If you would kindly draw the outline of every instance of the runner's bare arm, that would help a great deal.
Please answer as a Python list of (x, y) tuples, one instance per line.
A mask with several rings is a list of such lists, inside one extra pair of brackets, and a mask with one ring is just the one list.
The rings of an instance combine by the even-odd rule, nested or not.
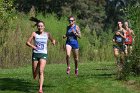
[(123, 29), (124, 33), (123, 37), (124, 35), (124, 40), (126, 37), (126, 31), (127, 30)]
[(81, 34), (80, 29), (78, 26), (76, 26), (76, 30), (75, 35), (79, 38), (81, 38)]
[(65, 35), (63, 35), (63, 39), (67, 38), (67, 36)]
[(133, 37), (133, 41), (135, 41), (136, 35), (135, 35), (133, 30), (131, 28), (131, 33)]
[(115, 35), (114, 35), (112, 40), (114, 45), (115, 43), (116, 45), (115, 36)]
[(121, 37), (125, 39), (126, 37), (126, 30), (124, 28), (123, 31), (124, 35), (120, 33), (119, 34)]
[(48, 35), (50, 41), (51, 39), (51, 41), (54, 46), (56, 42), (55, 39), (54, 40), (49, 32)]
[(135, 37), (134, 31), (131, 29), (131, 32), (134, 37)]
[(36, 32), (33, 32), (28, 39), (26, 43), (26, 45), (34, 49), (37, 49), (35, 48), (37, 47), (32, 44), (31, 43), (34, 37), (35, 33)]

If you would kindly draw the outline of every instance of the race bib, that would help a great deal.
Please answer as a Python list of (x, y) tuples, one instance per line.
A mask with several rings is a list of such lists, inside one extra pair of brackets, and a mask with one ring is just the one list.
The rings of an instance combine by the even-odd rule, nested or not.
[(123, 37), (116, 37), (116, 42), (121, 43), (123, 41), (122, 38)]
[(44, 43), (42, 42), (37, 42), (36, 44), (37, 50), (44, 50)]
[(125, 39), (125, 43), (128, 44), (132, 44), (132, 37), (128, 37)]
[(129, 42), (130, 41), (128, 37), (127, 39), (126, 37), (125, 42)]

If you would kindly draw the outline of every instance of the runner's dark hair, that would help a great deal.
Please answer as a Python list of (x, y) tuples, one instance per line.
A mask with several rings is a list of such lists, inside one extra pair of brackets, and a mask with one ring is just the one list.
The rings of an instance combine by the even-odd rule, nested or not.
[(40, 24), (40, 22), (44, 24), (44, 22), (34, 17), (30, 17), (30, 19), (28, 20), (35, 22), (36, 24), (33, 26), (37, 26), (38, 24), (39, 22)]

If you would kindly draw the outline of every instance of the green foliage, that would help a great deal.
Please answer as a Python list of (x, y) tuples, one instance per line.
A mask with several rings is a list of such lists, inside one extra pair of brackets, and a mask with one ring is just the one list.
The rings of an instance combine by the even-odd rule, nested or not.
[[(107, 54), (112, 54), (112, 41), (113, 33), (110, 31), (108, 31), (108, 33), (101, 31), (100, 35), (99, 36), (95, 30), (93, 31), (91, 31), (89, 27), (88, 28), (88, 24), (85, 29), (84, 31), (83, 29), (83, 33), (85, 37), (87, 37), (89, 44), (86, 45), (87, 48), (88, 45), (87, 51), (88, 51), (87, 55), (88, 54), (87, 58), (89, 59), (87, 60), (94, 61), (112, 61), (114, 57), (112, 56), (114, 55), (109, 55)], [(83, 45), (84, 46), (85, 48), (85, 45)]]
[(11, 20), (14, 16), (13, 17), (14, 12), (13, 14), (14, 10), (13, 1), (11, 0), (1, 0), (0, 3), (0, 11), (1, 19), (0, 19), (2, 23), (0, 25), (5, 24), (3, 25), (7, 25), (8, 21), (10, 21), (10, 18)]
[(9, 27), (10, 23), (10, 21), (12, 21), (15, 17), (16, 19), (15, 12), (14, 14), (15, 10), (13, 6), (13, 1), (9, 0), (0, 0), (0, 13), (1, 17), (0, 20), (0, 30), (1, 28), (0, 34), (2, 34), (0, 37), (0, 45), (3, 45), (7, 38), (6, 39), (7, 35), (8, 34), (4, 33), (5, 30), (6, 32)]
[[(10, 23), (9, 28), (8, 28), (1, 32), (2, 34), (6, 34), (6, 36), (1, 37), (5, 39), (5, 40), (3, 44), (1, 45), (0, 50), (1, 62), (0, 66), (3, 67), (9, 68), (10, 67), (14, 67), (23, 66), (28, 63), (29, 63), (29, 60), (28, 60), (31, 56), (32, 55), (28, 55), (30, 50), (29, 49), (25, 47), (25, 41), (27, 40), (27, 36), (26, 35), (28, 34), (26, 34), (28, 30), (26, 29), (30, 28), (31, 24), (30, 26), (29, 22), (27, 22), (25, 16), (23, 15), (21, 16), (25, 18), (25, 19), (23, 19), (19, 17), (16, 19), (10, 21), (9, 23), (9, 25)], [(23, 24), (26, 23), (26, 25)]]
[(126, 21), (127, 19), (127, 15), (128, 15), (130, 14), (126, 12), (128, 12), (127, 9), (130, 5), (130, 7), (133, 6), (137, 6), (139, 4), (139, 0), (106, 0), (106, 7), (105, 5), (106, 16), (104, 30), (107, 31), (109, 27), (110, 28), (113, 30), (117, 27), (116, 26), (117, 21), (121, 21), (119, 20), (123, 21)]
[(131, 54), (129, 59), (132, 61), (128, 64), (130, 65), (129, 68), (130, 68), (129, 72), (133, 72), (137, 75), (140, 74), (140, 43), (139, 45), (140, 38), (139, 33), (140, 35), (140, 26), (139, 28), (140, 22), (140, 16), (139, 18), (140, 12), (140, 4), (137, 4), (137, 7), (136, 5), (134, 6), (128, 7), (128, 13), (129, 15), (127, 17), (130, 22), (131, 22), (132, 28), (133, 29), (136, 36), (135, 39), (133, 49), (133, 51), (132, 56)]
[(110, 28), (113, 30), (114, 30), (116, 26), (116, 22), (119, 20), (122, 20), (123, 21), (125, 17), (125, 15), (124, 11), (122, 11), (126, 6), (126, 2), (128, 1), (125, 0), (105, 0), (107, 1), (106, 4), (105, 10), (106, 12), (106, 16), (107, 16), (105, 20), (105, 25), (104, 30), (107, 31), (109, 27)]

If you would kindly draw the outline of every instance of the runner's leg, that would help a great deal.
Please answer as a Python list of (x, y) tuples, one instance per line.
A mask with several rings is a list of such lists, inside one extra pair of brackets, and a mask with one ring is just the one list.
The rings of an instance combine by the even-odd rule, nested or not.
[(32, 64), (32, 68), (33, 78), (36, 79), (37, 79), (37, 75), (40, 74), (38, 72), (39, 66), (38, 62), (39, 63), (38, 61), (33, 61)]
[(118, 64), (119, 60), (119, 49), (117, 48), (115, 48), (113, 49), (114, 53), (115, 60), (116, 66)]
[(129, 46), (125, 45), (125, 55), (128, 56), (128, 47)]
[(71, 53), (72, 47), (70, 45), (66, 45), (66, 57), (67, 69), (67, 74), (71, 73), (70, 72), (70, 61), (69, 63)]
[(78, 75), (78, 67), (79, 55), (79, 49), (73, 49), (73, 54), (75, 65), (75, 74)]
[(42, 92), (43, 91), (42, 86), (43, 88), (44, 76), (44, 71), (46, 63), (46, 60), (44, 59), (40, 59), (40, 63), (39, 61), (40, 65), (39, 76), (39, 92)]

